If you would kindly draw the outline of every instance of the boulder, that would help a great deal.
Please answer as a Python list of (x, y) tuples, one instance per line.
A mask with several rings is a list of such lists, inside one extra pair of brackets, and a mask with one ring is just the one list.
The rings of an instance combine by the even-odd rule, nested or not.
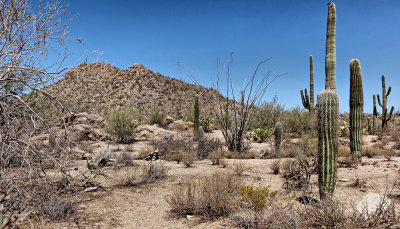
[(383, 196), (377, 193), (367, 193), (358, 204), (357, 207), (357, 211), (362, 214), (366, 213), (367, 214), (374, 214), (379, 208), (387, 209), (390, 204), (391, 204), (391, 200), (385, 196)]
[(169, 116), (168, 115), (165, 119), (165, 121), (168, 125), (169, 124), (175, 121), (175, 119), (173, 117)]
[(173, 122), (168, 125), (168, 129), (175, 131), (180, 132), (190, 131), (191, 129), (191, 128), (188, 124), (188, 122), (185, 122), (181, 120), (178, 120)]

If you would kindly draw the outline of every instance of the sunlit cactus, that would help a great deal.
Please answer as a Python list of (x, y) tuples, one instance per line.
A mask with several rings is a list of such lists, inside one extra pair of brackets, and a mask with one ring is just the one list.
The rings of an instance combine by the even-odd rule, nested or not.
[(363, 96), (362, 75), (360, 63), (357, 59), (353, 59), (350, 63), (350, 149), (353, 157), (360, 159), (362, 154), (362, 147), (363, 125)]
[(310, 56), (310, 96), (308, 96), (307, 89), (306, 87), (303, 95), (303, 90), (300, 91), (301, 95), (302, 102), (305, 109), (309, 110), (310, 114), (314, 112), (314, 84), (313, 65), (313, 58), (311, 54)]
[(394, 110), (394, 108), (392, 105), (390, 112), (388, 116), (387, 103), (387, 95), (388, 97), (391, 91), (391, 87), (389, 86), (388, 90), (386, 91), (385, 77), (386, 76), (382, 75), (382, 102), (379, 95), (379, 93), (377, 96), (379, 105), (382, 107), (382, 130), (386, 130), (388, 121), (390, 121)]
[(282, 124), (279, 122), (278, 121), (275, 125), (274, 131), (275, 143), (275, 151), (278, 155), (280, 153), (280, 149), (282, 137), (282, 133), (283, 129)]
[(338, 130), (339, 108), (339, 100), (336, 91), (330, 89), (326, 89), (319, 94), (317, 98), (317, 115), (318, 137), (318, 172), (319, 188), (320, 198), (322, 199), (333, 194), (336, 184), (336, 180), (338, 144)]
[(328, 5), (328, 15), (327, 24), (326, 43), (326, 47), (325, 68), (326, 80), (325, 89), (329, 89), (336, 90), (336, 11), (335, 4), (331, 1)]

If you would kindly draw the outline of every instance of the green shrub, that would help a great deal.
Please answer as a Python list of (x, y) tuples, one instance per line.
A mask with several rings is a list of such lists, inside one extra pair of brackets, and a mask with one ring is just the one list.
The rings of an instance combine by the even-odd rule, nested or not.
[(251, 131), (250, 134), (254, 141), (261, 142), (262, 142), (266, 139), (271, 137), (272, 136), (274, 132), (273, 128), (258, 128)]
[(132, 108), (123, 108), (115, 110), (111, 111), (111, 112), (108, 119), (108, 123), (107, 132), (112, 136), (116, 138), (118, 142), (122, 143), (126, 143), (130, 141), (133, 134), (137, 125), (136, 118), (136, 113), (134, 109)]
[(282, 116), (282, 121), (284, 125), (286, 132), (299, 134), (303, 134), (308, 133), (314, 130), (314, 122), (315, 124), (314, 116), (307, 111), (298, 106), (296, 107), (291, 109), (284, 112)]
[(259, 211), (266, 207), (269, 200), (270, 201), (277, 193), (277, 191), (272, 192), (271, 193), (267, 187), (258, 187), (256, 188), (252, 186), (240, 186), (239, 191), (240, 194), (244, 200), (248, 203), (250, 208), (256, 211)]
[(160, 124), (160, 125), (162, 124), (164, 115), (159, 106), (155, 106), (150, 112), (150, 119), (149, 121), (150, 125), (156, 124)]
[(213, 119), (206, 116), (200, 115), (200, 126), (202, 126), (204, 131), (204, 132), (208, 133), (212, 132), (214, 125), (214, 121)]
[(339, 128), (339, 137), (345, 137), (349, 136), (350, 130), (350, 128), (347, 122), (345, 120), (343, 124), (343, 126), (342, 124)]
[(270, 102), (265, 102), (259, 107), (255, 110), (254, 115), (250, 121), (249, 119), (249, 125), (250, 129), (259, 128), (273, 128), (275, 124), (279, 120), (281, 116), (284, 111), (284, 106), (280, 104), (278, 104), (278, 100), (276, 95)]

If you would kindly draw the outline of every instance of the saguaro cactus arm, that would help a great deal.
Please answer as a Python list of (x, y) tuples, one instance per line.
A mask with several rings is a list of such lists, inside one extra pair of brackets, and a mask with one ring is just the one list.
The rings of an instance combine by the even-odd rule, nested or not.
[(335, 5), (333, 2), (329, 2), (331, 3), (328, 3), (328, 20), (327, 24), (326, 45), (325, 70), (326, 78), (326, 82), (325, 89), (329, 89), (336, 90), (336, 10)]
[(302, 103), (305, 109), (309, 109), (310, 107), (310, 100), (308, 95), (307, 88), (305, 88), (304, 91), (305, 92), (303, 95), (303, 90), (300, 91), (301, 95)]

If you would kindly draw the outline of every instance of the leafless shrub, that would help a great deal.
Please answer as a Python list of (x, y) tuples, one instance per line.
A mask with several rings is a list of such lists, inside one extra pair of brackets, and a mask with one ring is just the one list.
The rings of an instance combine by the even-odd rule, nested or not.
[(270, 168), (273, 172), (274, 175), (275, 173), (275, 175), (279, 173), (281, 164), (281, 161), (279, 160), (275, 160), (271, 163)]
[(233, 164), (230, 167), (230, 171), (231, 171), (233, 175), (238, 176), (242, 176), (245, 171), (249, 171), (250, 169), (250, 167), (246, 166), (244, 162), (237, 162)]
[(162, 158), (169, 161), (174, 159), (170, 157), (176, 153), (190, 151), (195, 151), (193, 139), (193, 136), (190, 134), (181, 134), (177, 136), (171, 136), (163, 138), (158, 139), (154, 139), (152, 142), (154, 148), (158, 150)]
[(212, 152), (208, 155), (209, 160), (210, 159), (212, 163), (212, 165), (219, 165), (220, 163), (220, 161), (223, 155), (223, 152), (221, 151), (214, 151)]
[(212, 219), (227, 215), (235, 211), (238, 207), (238, 202), (239, 198), (238, 191), (239, 187), (237, 179), (229, 173), (215, 173), (210, 176), (204, 177), (192, 182), (184, 184), (174, 189), (171, 196), (167, 197), (167, 201), (171, 208), (171, 213), (182, 216), (191, 215), (197, 215), (202, 216), (208, 219)]
[(377, 154), (376, 150), (370, 147), (363, 147), (363, 152), (364, 156), (369, 157), (367, 158), (372, 158), (376, 156)]
[(134, 162), (131, 156), (127, 153), (123, 152), (124, 153), (119, 154), (116, 159), (114, 163), (114, 169), (118, 169), (122, 166), (123, 167), (128, 167), (137, 166), (138, 164)]
[(348, 186), (355, 188), (365, 188), (367, 183), (365, 180), (361, 179), (358, 177), (356, 177), (353, 183), (352, 183)]
[(148, 184), (153, 182), (158, 179), (162, 178), (166, 176), (168, 171), (167, 167), (161, 164), (150, 162), (144, 164), (140, 166), (136, 166), (128, 169), (124, 175), (119, 182), (119, 185), (124, 186), (134, 186), (144, 184)]
[(194, 160), (194, 157), (193, 152), (189, 152), (191, 151), (187, 152), (183, 152), (182, 155), (183, 159), (182, 157), (183, 164), (187, 167), (189, 167), (193, 164)]
[(208, 157), (208, 154), (214, 151), (222, 151), (223, 147), (223, 144), (220, 139), (216, 138), (212, 138), (204, 137), (199, 139), (198, 144), (196, 149), (197, 157), (200, 160)]
[(42, 204), (40, 211), (42, 214), (48, 217), (52, 220), (57, 221), (65, 219), (69, 217), (75, 213), (76, 211), (75, 206), (67, 200), (58, 198), (53, 196)]
[(298, 155), (296, 159), (287, 160), (282, 164), (281, 168), (281, 172), (283, 177), (285, 181), (284, 180), (283, 188), (288, 189), (297, 189), (301, 188), (307, 190), (310, 184), (311, 174), (315, 173), (316, 167), (316, 160), (313, 158), (309, 158), (299, 155)]
[(397, 152), (396, 154), (395, 150), (391, 149), (385, 149), (387, 148), (383, 149), (382, 148), (381, 155), (383, 156), (387, 159), (385, 160), (391, 161), (392, 157), (397, 156)]

